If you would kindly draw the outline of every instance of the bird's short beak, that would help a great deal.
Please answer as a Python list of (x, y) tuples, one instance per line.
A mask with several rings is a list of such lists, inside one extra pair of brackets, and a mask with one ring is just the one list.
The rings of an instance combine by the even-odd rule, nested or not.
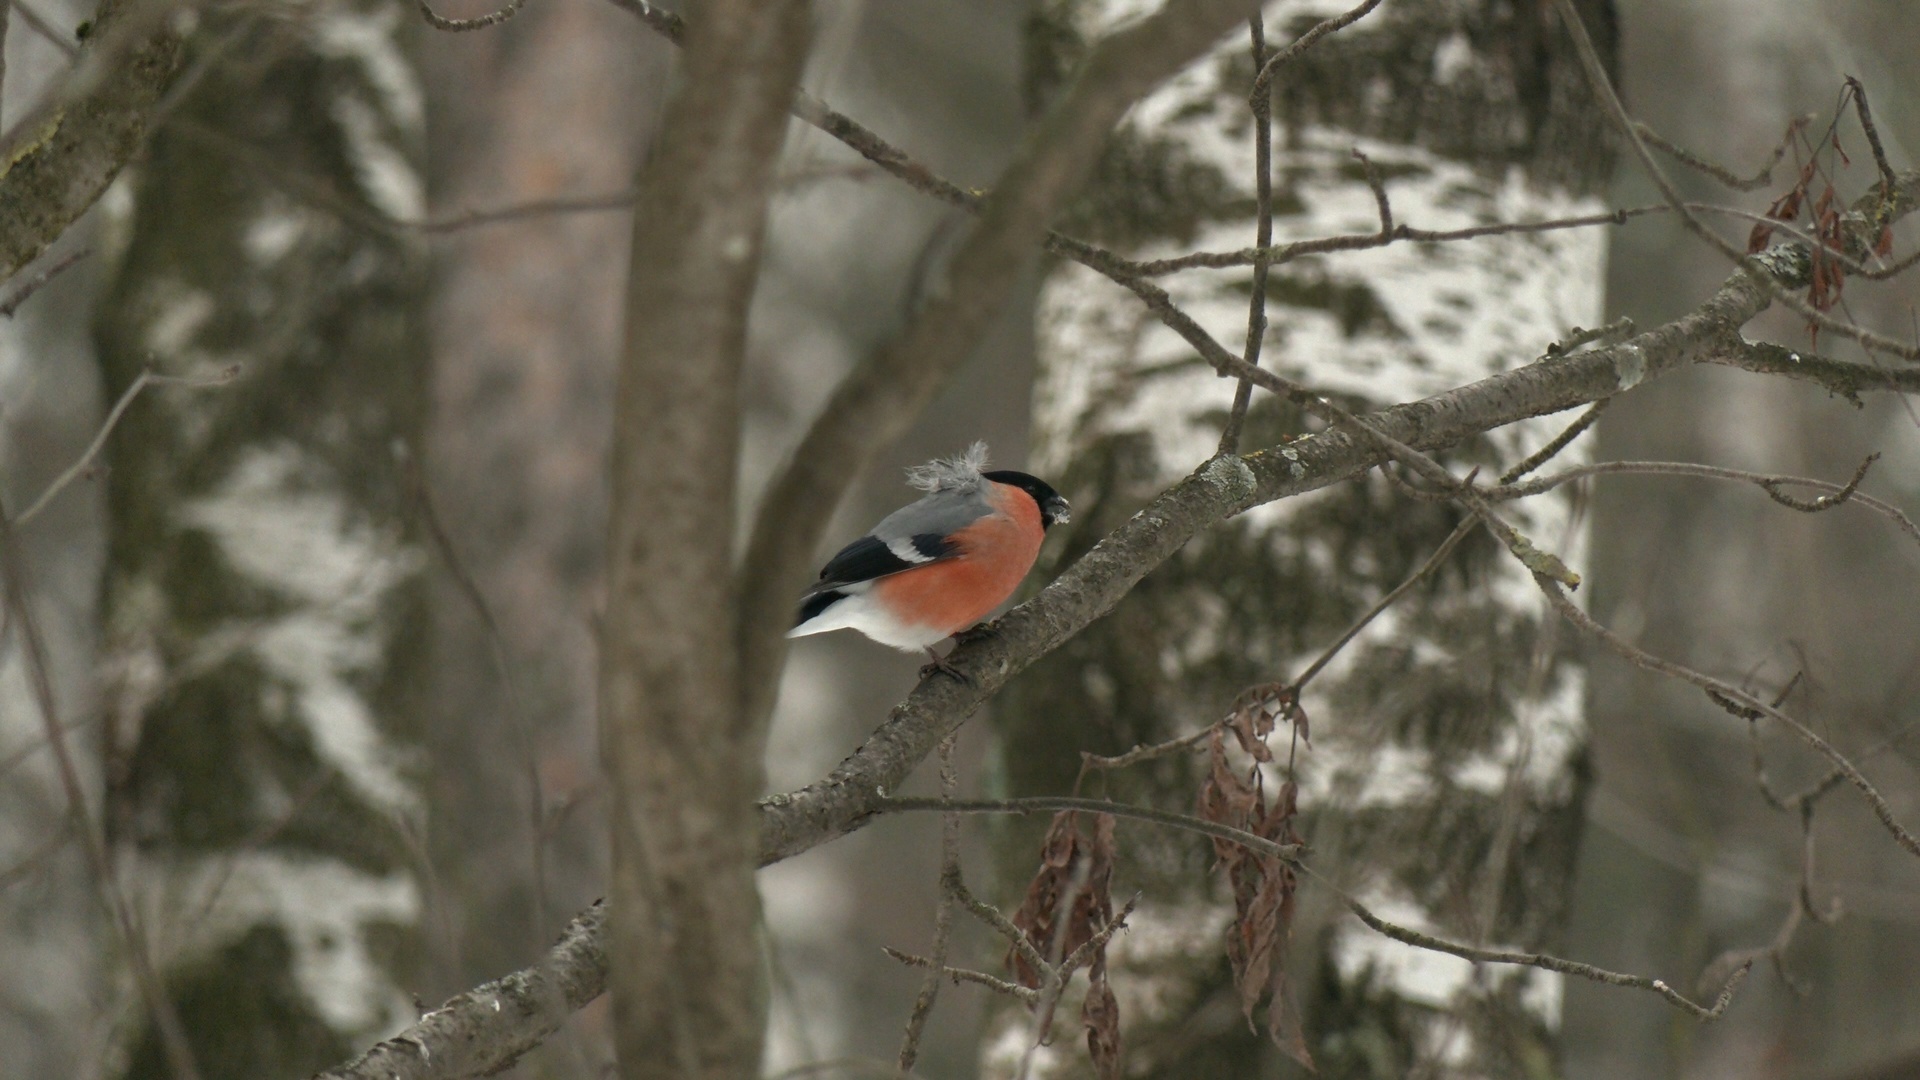
[(1068, 524), (1071, 520), (1071, 513), (1069, 503), (1063, 498), (1056, 497), (1048, 502), (1048, 512), (1053, 524)]

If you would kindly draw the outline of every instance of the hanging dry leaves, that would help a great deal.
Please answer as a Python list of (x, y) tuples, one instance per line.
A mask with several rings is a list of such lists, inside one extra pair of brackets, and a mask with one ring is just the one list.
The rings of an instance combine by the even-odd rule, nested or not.
[(1089, 1053), (1099, 1080), (1117, 1080), (1122, 1075), (1121, 1066), (1123, 1057), (1118, 1003), (1107, 977), (1104, 948), (1101, 948), (1089, 970), (1089, 987), (1083, 1003), (1082, 1021), (1086, 1031)]
[[(1043, 842), (1041, 866), (1030, 883), (1013, 923), (1030, 946), (1050, 963), (1059, 964), (1110, 926), (1114, 918), (1111, 890), (1115, 848), (1115, 818), (1109, 814), (1083, 815), (1072, 810), (1054, 816)], [(1100, 1080), (1116, 1080), (1121, 1074), (1122, 1048), (1118, 1002), (1107, 979), (1106, 941), (1094, 947), (1088, 962), (1089, 987), (1081, 1009), (1090, 1054)], [(1007, 961), (1020, 985), (1039, 989), (1047, 977), (1016, 947), (1009, 950)], [(1082, 831), (1081, 816), (1093, 818), (1091, 836)], [(1043, 1038), (1050, 1020), (1043, 1017)]]
[[(1802, 165), (1795, 184), (1769, 206), (1764, 216), (1777, 222), (1791, 222), (1796, 220), (1817, 171), (1817, 160), (1810, 155), (1807, 161)], [(1764, 222), (1755, 225), (1749, 236), (1747, 253), (1752, 254), (1763, 250), (1771, 241), (1775, 227)]]
[[(1275, 1044), (1311, 1071), (1313, 1067), (1285, 966), (1295, 908), (1296, 874), (1285, 862), (1224, 839), (1213, 839), (1216, 861), (1234, 893), (1235, 915), (1227, 930), (1227, 955), (1248, 1024), (1264, 998), (1267, 1002), (1266, 1027)], [(1203, 818), (1240, 829), (1287, 846), (1304, 842), (1293, 827), (1297, 809), (1297, 786), (1290, 780), (1282, 784), (1276, 798), (1269, 803), (1259, 762), (1271, 760), (1271, 755), (1249, 750), (1256, 762), (1242, 775), (1228, 760), (1224, 732), (1231, 729), (1244, 748), (1247, 744), (1242, 729), (1271, 732), (1273, 718), (1283, 714), (1278, 710), (1240, 708), (1237, 702), (1235, 713), (1211, 734), (1208, 770), (1198, 801), (1198, 812)], [(1264, 751), (1264, 741), (1254, 742)]]
[(1309, 719), (1299, 703), (1299, 690), (1291, 684), (1274, 682), (1259, 684), (1242, 691), (1235, 699), (1226, 722), (1244, 752), (1262, 763), (1274, 760), (1265, 740), (1275, 729), (1276, 721), (1283, 720), (1293, 725), (1301, 740), (1310, 746)]
[[(1043, 842), (1041, 866), (1030, 883), (1013, 922), (1038, 953), (1056, 963), (1090, 940), (1112, 917), (1110, 886), (1113, 866), (1114, 818), (1106, 814), (1083, 815), (1075, 811), (1064, 811), (1054, 816)], [(1008, 961), (1021, 985), (1037, 989), (1044, 980), (1044, 972), (1036, 971), (1017, 949), (1010, 949)], [(1082, 816), (1094, 817), (1093, 836), (1084, 835), (1079, 823)], [(1062, 907), (1071, 904), (1062, 929)]]

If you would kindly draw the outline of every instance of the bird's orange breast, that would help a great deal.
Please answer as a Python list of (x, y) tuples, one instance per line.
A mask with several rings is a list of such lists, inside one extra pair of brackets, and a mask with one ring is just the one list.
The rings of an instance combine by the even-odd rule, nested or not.
[(877, 598), (898, 620), (952, 634), (977, 623), (1011, 595), (1033, 566), (1044, 534), (1037, 505), (1024, 491), (994, 482), (988, 498), (997, 511), (954, 533), (951, 538), (962, 554), (948, 559), (890, 575), (875, 583)]

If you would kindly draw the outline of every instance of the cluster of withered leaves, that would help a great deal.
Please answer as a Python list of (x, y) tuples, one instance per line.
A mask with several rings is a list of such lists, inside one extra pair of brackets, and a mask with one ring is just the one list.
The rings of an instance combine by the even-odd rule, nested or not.
[[(1309, 1070), (1313, 1068), (1285, 964), (1295, 910), (1296, 874), (1286, 862), (1227, 840), (1214, 839), (1216, 862), (1232, 888), (1236, 913), (1228, 928), (1227, 953), (1245, 1016), (1251, 1026), (1256, 1008), (1266, 999), (1266, 1027), (1274, 1043)], [(1261, 766), (1274, 760), (1266, 741), (1277, 719), (1286, 718), (1304, 740), (1308, 722), (1292, 688), (1269, 684), (1242, 693), (1230, 717), (1212, 731), (1209, 746), (1209, 769), (1198, 799), (1198, 814), (1210, 821), (1238, 828), (1285, 846), (1304, 842), (1294, 828), (1298, 789), (1291, 779), (1282, 783), (1275, 799), (1267, 800)], [(1243, 774), (1229, 763), (1225, 741), (1229, 731), (1253, 764)]]
[[(1069, 811), (1056, 814), (1043, 841), (1041, 867), (1031, 881), (1013, 923), (1041, 958), (1060, 966), (1098, 938), (1087, 961), (1089, 985), (1082, 1005), (1082, 1019), (1092, 1060), (1100, 1080), (1116, 1080), (1121, 1074), (1122, 1046), (1118, 1003), (1108, 980), (1105, 937), (1114, 919), (1111, 891), (1115, 846), (1113, 815), (1093, 814), (1092, 836), (1082, 833), (1079, 812)], [(1021, 986), (1044, 990), (1049, 973), (1038, 969), (1018, 947), (1009, 950), (1008, 962)], [(1042, 1037), (1050, 1025), (1057, 987), (1040, 1001)], [(1062, 980), (1071, 975), (1071, 969), (1058, 972)]]
[[(1830, 175), (1821, 166), (1821, 151), (1829, 146), (1843, 167), (1852, 163), (1841, 144), (1836, 127), (1830, 128), (1822, 148), (1807, 143), (1803, 132), (1795, 128), (1788, 137), (1797, 140), (1805, 157), (1794, 184), (1768, 207), (1764, 217), (1782, 223), (1798, 221), (1803, 209), (1807, 209), (1807, 231), (1813, 240), (1808, 301), (1817, 311), (1828, 311), (1840, 301), (1846, 278), (1844, 254), (1849, 250), (1845, 213)], [(1747, 253), (1752, 254), (1763, 250), (1772, 240), (1776, 228), (1765, 221), (1756, 224), (1749, 234)], [(1883, 226), (1872, 253), (1884, 257), (1891, 252), (1893, 239), (1891, 222)], [(1840, 104), (1843, 110), (1856, 88), (1850, 85)], [(1817, 182), (1819, 189), (1817, 196), (1813, 192)]]

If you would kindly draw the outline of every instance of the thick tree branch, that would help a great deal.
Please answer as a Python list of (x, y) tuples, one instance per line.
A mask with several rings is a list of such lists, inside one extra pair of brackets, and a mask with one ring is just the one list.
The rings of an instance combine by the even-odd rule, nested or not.
[(47, 106), (22, 120), (6, 146), (0, 148), (0, 280), (12, 276), (48, 249), (94, 202), (143, 145), (153, 114), (182, 58), (182, 41), (156, 4), (130, 0), (104, 0), (73, 77), (73, 84)]
[(742, 675), (750, 696), (747, 723), (762, 725), (771, 709), (792, 599), (802, 584), (831, 515), (871, 454), (901, 437), (947, 378), (971, 352), (1030, 265), (1054, 213), (1081, 187), (1115, 126), (1131, 105), (1211, 46), (1255, 5), (1247, 0), (1168, 0), (1157, 13), (1099, 42), (1059, 104), (1030, 133), (1022, 151), (995, 187), (977, 226), (945, 270), (946, 281), (893, 339), (867, 355), (845, 378), (771, 484), (762, 502), (742, 566)]
[(425, 1080), (429, 1078), (483, 1076), (500, 1072), (551, 1035), (569, 1015), (601, 994), (609, 967), (603, 937), (605, 904), (597, 902), (576, 917), (540, 963), (458, 995), (423, 1016), (405, 1032), (376, 1045), (353, 1061), (323, 1074), (316, 1080)]

